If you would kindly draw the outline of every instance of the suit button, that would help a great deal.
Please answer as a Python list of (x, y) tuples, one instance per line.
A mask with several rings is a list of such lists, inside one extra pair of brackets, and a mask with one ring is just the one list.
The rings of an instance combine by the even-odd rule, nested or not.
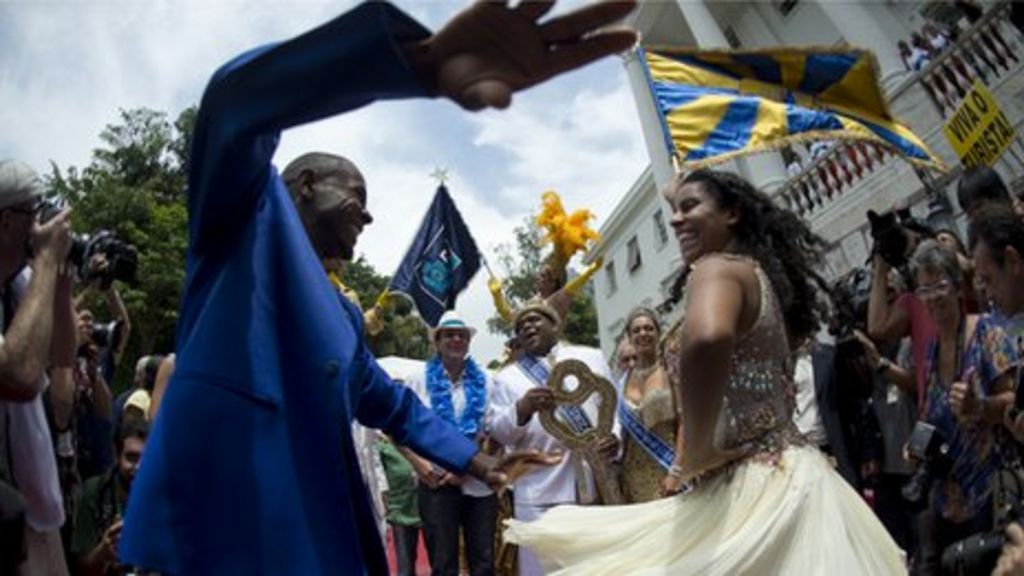
[(340, 372), (340, 366), (337, 360), (331, 360), (325, 363), (325, 371), (328, 378), (333, 378), (337, 377)]

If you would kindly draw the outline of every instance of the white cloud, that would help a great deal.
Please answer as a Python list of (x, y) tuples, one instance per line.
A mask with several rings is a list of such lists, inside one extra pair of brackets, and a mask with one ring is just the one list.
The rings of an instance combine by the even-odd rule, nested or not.
[[(480, 129), (474, 143), (481, 147), (499, 149), (508, 156), (511, 181), (500, 188), (499, 193), (511, 203), (534, 210), (541, 191), (552, 188), (560, 193), (568, 210), (586, 206), (601, 218), (605, 218), (620, 196), (637, 178), (644, 166), (645, 158), (641, 131), (623, 68), (618, 61), (610, 59), (576, 75), (572, 83), (580, 87), (574, 96), (567, 87), (553, 83), (521, 97), (513, 108), (504, 113), (487, 113), (471, 120)], [(618, 78), (618, 82), (608, 82), (606, 77)]]
[[(357, 247), (381, 273), (393, 273), (419, 225), (437, 184), (428, 176), (437, 165), (450, 169), (449, 189), (485, 255), (497, 244), (512, 242), (512, 229), (539, 206), (540, 192), (551, 187), (561, 193), (568, 209), (588, 207), (603, 219), (642, 170), (646, 159), (635, 109), (620, 61), (610, 59), (517, 96), (512, 110), (472, 115), (459, 112), (451, 104), (434, 101), (380, 103), (339, 117), (286, 132), (275, 159), (280, 167), (305, 150), (326, 150), (346, 155), (359, 165), (367, 179), (374, 220)], [(119, 108), (147, 107), (167, 111), (172, 118), (184, 107), (196, 103), (214, 68), (243, 50), (300, 33), (338, 14), (355, 2), (295, 1), (281, 3), (181, 0), (156, 2), (0, 2), (0, 49), (5, 63), (0, 69), (0, 124), (7, 130), (0, 140), (0, 157), (18, 157), (45, 171), (50, 158), (62, 166), (87, 164), (102, 127), (117, 120)], [(460, 300), (460, 309), (480, 330), (474, 350), (485, 361), (499, 354), (502, 340), (486, 333), (485, 321), (493, 312), (483, 270)], [(431, 27), (439, 26), (463, 2), (407, 2), (410, 12)]]

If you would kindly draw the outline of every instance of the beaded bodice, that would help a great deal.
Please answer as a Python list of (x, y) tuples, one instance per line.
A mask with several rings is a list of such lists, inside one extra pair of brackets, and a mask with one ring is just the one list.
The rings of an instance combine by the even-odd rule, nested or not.
[[(659, 498), (660, 484), (666, 472), (635, 440), (629, 433), (623, 433), (622, 479), (623, 491), (627, 501), (633, 503), (650, 501)], [(665, 387), (660, 387), (647, 392), (639, 406), (627, 401), (629, 407), (648, 430), (670, 446), (675, 446), (677, 424), (672, 391)], [(648, 378), (664, 378), (664, 373), (659, 369)]]
[[(752, 327), (737, 343), (731, 358), (731, 373), (715, 432), (714, 445), (721, 450), (751, 444), (756, 447), (755, 452), (777, 452), (786, 446), (799, 441), (799, 434), (793, 423), (794, 389), (792, 378), (791, 353), (781, 309), (769, 279), (757, 263), (747, 258), (729, 255), (715, 255), (752, 263), (760, 285), (760, 312)], [(664, 357), (671, 386), (679, 386), (681, 378), (681, 322), (670, 331), (665, 343)]]

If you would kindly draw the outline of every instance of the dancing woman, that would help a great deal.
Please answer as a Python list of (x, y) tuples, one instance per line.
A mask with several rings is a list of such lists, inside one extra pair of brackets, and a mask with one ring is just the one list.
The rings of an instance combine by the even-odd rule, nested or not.
[(635, 363), (624, 378), (623, 392), (619, 408), (619, 418), (623, 428), (622, 484), (625, 498), (630, 503), (647, 502), (661, 496), (660, 484), (673, 462), (677, 422), (675, 403), (659, 358), (660, 326), (656, 313), (648, 308), (640, 307), (633, 310), (627, 318), (626, 337), (635, 352)]
[(704, 575), (771, 574), (879, 575), (905, 573), (903, 555), (870, 510), (817, 449), (803, 442), (793, 426), (792, 354), (821, 324), (825, 306), (820, 297), (821, 281), (815, 271), (822, 243), (796, 216), (780, 208), (744, 180), (728, 173), (700, 170), (679, 178), (666, 193), (673, 210), (672, 224), (688, 269), (684, 321), (677, 337), (666, 343), (665, 358), (668, 380), (680, 396), (683, 414), (679, 435), (687, 450), (679, 450), (666, 483), (673, 488), (689, 483), (694, 489), (670, 499), (619, 507), (559, 507), (532, 523), (510, 522), (505, 537), (534, 550), (552, 574), (700, 574)]

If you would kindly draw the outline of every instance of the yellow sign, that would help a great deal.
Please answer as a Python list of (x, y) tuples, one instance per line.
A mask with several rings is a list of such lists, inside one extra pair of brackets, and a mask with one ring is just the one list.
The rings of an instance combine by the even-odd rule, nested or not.
[(1015, 137), (1015, 131), (1013, 126), (999, 107), (993, 96), (980, 82), (976, 82), (969, 93), (943, 128), (946, 137), (966, 168), (982, 165), (992, 166), (1007, 150)]

